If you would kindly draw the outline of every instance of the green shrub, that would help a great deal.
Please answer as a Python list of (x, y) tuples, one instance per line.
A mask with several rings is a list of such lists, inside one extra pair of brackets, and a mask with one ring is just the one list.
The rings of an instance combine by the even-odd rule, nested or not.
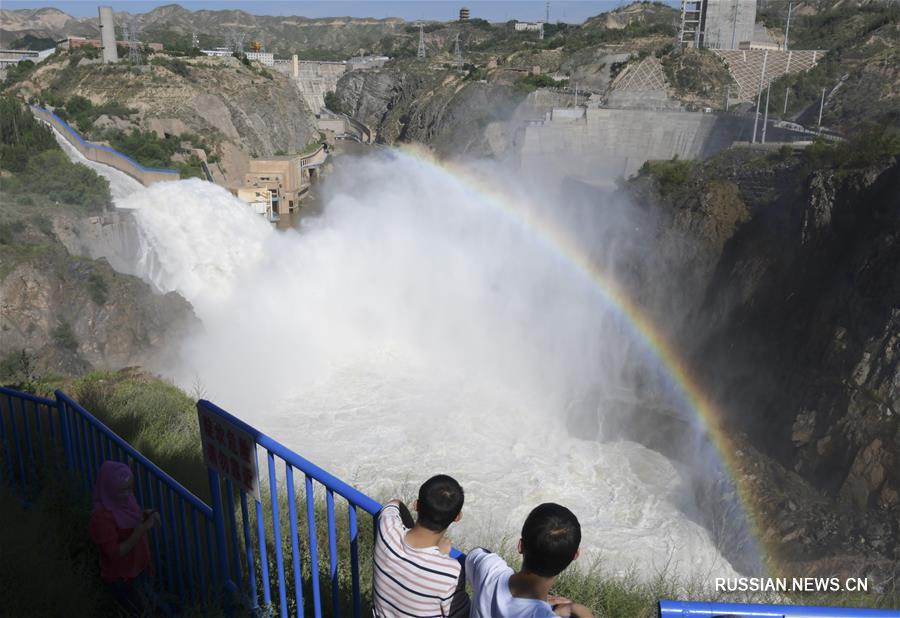
[(87, 287), (88, 294), (94, 303), (101, 306), (107, 302), (108, 298), (108, 287), (103, 276), (98, 273), (91, 273), (88, 278)]
[(175, 74), (185, 78), (190, 78), (190, 66), (185, 62), (177, 58), (155, 57), (151, 61), (152, 65), (160, 66), (165, 68)]
[(842, 142), (830, 142), (823, 139), (818, 139), (803, 151), (802, 160), (812, 169), (830, 168), (840, 170), (860, 169), (872, 166), (889, 158), (900, 156), (900, 130), (896, 127), (868, 126), (849, 140)]
[(680, 160), (676, 157), (668, 161), (646, 161), (640, 170), (640, 175), (649, 175), (655, 177), (658, 183), (660, 194), (665, 196), (669, 194), (687, 183), (695, 166), (694, 161), (684, 160)]
[(55, 346), (61, 349), (72, 352), (77, 351), (78, 343), (71, 325), (68, 322), (62, 321), (51, 331), (51, 337)]
[(152, 376), (133, 370), (123, 370), (119, 372), (96, 372), (85, 375), (66, 388), (72, 390), (69, 394), (116, 433), (130, 443), (196, 495), (209, 502), (209, 494), (205, 468), (201, 459), (200, 442), (195, 402), (175, 386)]
[(30, 60), (24, 60), (9, 67), (6, 73), (6, 78), (2, 86), (6, 88), (16, 83), (21, 82), (28, 78), (33, 72), (36, 66), (34, 62)]
[(0, 361), (0, 384), (17, 390), (30, 391), (34, 390), (37, 380), (37, 372), (34, 365), (34, 357), (24, 349), (8, 352)]
[(194, 177), (198, 178), (205, 179), (205, 175), (202, 168), (202, 164), (200, 160), (197, 156), (192, 154), (189, 158), (187, 162), (183, 162), (178, 164), (179, 173), (181, 178), (190, 178)]
[(339, 99), (334, 91), (327, 91), (324, 97), (324, 101), (326, 108), (334, 112), (338, 113), (342, 113), (342, 108)]
[(181, 140), (175, 136), (168, 136), (160, 139), (154, 132), (135, 129), (128, 133), (118, 129), (111, 129), (101, 134), (114, 148), (134, 159), (146, 167), (166, 168), (173, 166), (172, 157), (177, 151)]
[(559, 87), (563, 83), (544, 74), (534, 75), (530, 74), (516, 80), (514, 85), (515, 89), (524, 92), (531, 92), (539, 88), (548, 87)]
[(112, 204), (108, 181), (86, 166), (72, 163), (61, 150), (51, 150), (39, 154), (30, 158), (22, 175), (23, 185), (30, 190), (39, 188), (40, 192), (47, 194), (56, 202), (69, 204), (90, 211), (96, 211)]

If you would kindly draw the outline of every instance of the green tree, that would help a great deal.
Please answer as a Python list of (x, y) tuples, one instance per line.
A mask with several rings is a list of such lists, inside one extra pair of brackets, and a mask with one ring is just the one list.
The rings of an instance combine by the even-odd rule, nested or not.
[(324, 101), (326, 108), (334, 112), (338, 113), (342, 113), (341, 103), (339, 99), (334, 91), (327, 91), (324, 97)]
[(0, 168), (15, 172), (19, 172), (24, 170), (30, 158), (47, 150), (59, 148), (50, 130), (44, 126), (19, 102), (11, 97), (0, 97)]

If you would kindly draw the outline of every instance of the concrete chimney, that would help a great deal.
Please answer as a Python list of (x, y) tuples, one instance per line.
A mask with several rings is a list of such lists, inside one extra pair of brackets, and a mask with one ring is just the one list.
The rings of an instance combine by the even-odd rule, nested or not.
[(114, 63), (118, 62), (114, 16), (112, 8), (107, 6), (99, 6), (100, 37), (103, 63)]

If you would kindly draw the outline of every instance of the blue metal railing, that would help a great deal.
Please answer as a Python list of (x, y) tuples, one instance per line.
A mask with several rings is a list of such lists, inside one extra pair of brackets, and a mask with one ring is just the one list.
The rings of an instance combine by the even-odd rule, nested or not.
[(216, 568), (219, 545), (213, 540), (214, 520), (212, 509), (101, 422), (62, 391), (56, 391), (65, 454), (70, 467), (80, 476), (87, 490), (91, 490), (96, 480), (97, 471), (104, 460), (114, 460), (129, 464), (134, 474), (136, 496), (142, 507), (155, 509), (160, 513), (162, 525), (151, 533), (151, 548), (158, 579), (164, 592), (177, 598), (180, 605), (208, 602), (216, 589), (224, 589), (230, 583)]
[(0, 479), (10, 486), (18, 489), (24, 502), (28, 502), (38, 490), (40, 468), (36, 465), (47, 460), (52, 452), (60, 450), (62, 443), (62, 435), (56, 401), (6, 388), (0, 387), (0, 444), (3, 450), (3, 463), (0, 467)]
[(56, 390), (56, 401), (0, 387), (0, 443), (3, 447), (0, 477), (8, 485), (19, 490), (25, 504), (37, 493), (40, 473), (53, 465), (65, 465), (80, 479), (86, 491), (92, 491), (100, 465), (106, 460), (120, 461), (130, 466), (134, 475), (136, 496), (142, 507), (155, 509), (160, 513), (162, 525), (151, 532), (150, 545), (160, 591), (177, 606), (215, 602), (220, 591), (232, 587), (216, 568), (219, 545), (213, 540), (214, 520), (212, 509), (64, 393)]
[[(240, 527), (236, 522), (234, 503), (235, 489), (229, 481), (225, 481), (223, 528), (227, 517), (227, 540), (232, 550), (221, 554), (231, 563), (222, 567), (225, 571), (246, 574), (246, 580), (238, 579), (250, 607), (271, 606), (273, 602), (269, 570), (269, 546), (273, 551), (277, 582), (277, 612), (286, 617), (291, 609), (302, 617), (308, 611), (315, 616), (341, 616), (341, 596), (338, 553), (342, 548), (348, 552), (350, 567), (349, 614), (360, 617), (362, 610), (359, 561), (358, 508), (373, 517), (381, 510), (380, 504), (209, 401), (202, 400), (196, 405), (251, 435), (265, 456), (269, 496), (256, 504), (252, 516), (248, 508), (248, 495), (243, 489), (237, 490), (240, 500)], [(319, 531), (317, 520), (322, 514), (317, 506), (324, 494), (324, 531), (327, 536), (327, 561), (320, 565)], [(334, 496), (341, 498), (347, 511), (346, 538), (338, 539), (337, 507)], [(302, 534), (298, 509), (297, 484), (302, 485), (302, 499), (305, 503), (306, 535)], [(320, 568), (328, 579), (329, 595), (324, 596), (320, 580)], [(286, 530), (282, 530), (282, 504), (287, 506)], [(285, 543), (290, 545), (290, 565), (285, 562)], [(210, 471), (211, 483), (221, 484), (216, 473)], [(302, 474), (302, 478), (295, 480), (295, 472)], [(277, 473), (283, 467), (283, 480)], [(289, 598), (288, 581), (293, 589)]]
[[(0, 387), (0, 481), (19, 489), (26, 503), (36, 492), (41, 468), (58, 463), (71, 469), (89, 491), (93, 486), (101, 462), (111, 459), (126, 463), (133, 469), (138, 502), (161, 513), (163, 525), (151, 533), (151, 547), (160, 588), (183, 606), (194, 604), (227, 605), (232, 600), (220, 594), (238, 592), (248, 608), (268, 613), (322, 616), (362, 615), (358, 510), (374, 518), (382, 505), (207, 400), (198, 401), (197, 409), (216, 416), (252, 437), (256, 445), (253, 456), (265, 455), (268, 493), (250, 507), (247, 492), (208, 468), (212, 507), (205, 504), (64, 393), (56, 390), (56, 401)], [(671, 601), (659, 601), (659, 618), (692, 617), (883, 618), (900, 616), (896, 610), (887, 610)], [(339, 534), (338, 507), (346, 508), (346, 527)], [(339, 563), (348, 564), (349, 574), (339, 572)], [(285, 542), (290, 546), (289, 560), (285, 560)], [(277, 585), (277, 599), (273, 602), (272, 587)], [(345, 560), (339, 560), (340, 551), (346, 551)], [(283, 479), (277, 473), (283, 467)]]
[(749, 604), (706, 602), (693, 602), (662, 600), (659, 603), (659, 618), (681, 618), (696, 617), (719, 618), (761, 618), (766, 617), (779, 618), (900, 618), (900, 610), (882, 610), (859, 608), (847, 608)]

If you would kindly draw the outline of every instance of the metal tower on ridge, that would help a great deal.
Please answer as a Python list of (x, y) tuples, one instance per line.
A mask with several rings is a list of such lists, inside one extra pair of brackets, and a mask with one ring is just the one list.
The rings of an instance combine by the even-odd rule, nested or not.
[(425, 49), (424, 35), (423, 24), (419, 24), (419, 41), (417, 55), (418, 58), (425, 58), (426, 54)]
[(129, 62), (133, 65), (138, 65), (142, 64), (142, 59), (139, 39), (138, 36), (138, 27), (136, 19), (132, 18), (124, 23), (124, 31), (125, 37), (129, 50)]

